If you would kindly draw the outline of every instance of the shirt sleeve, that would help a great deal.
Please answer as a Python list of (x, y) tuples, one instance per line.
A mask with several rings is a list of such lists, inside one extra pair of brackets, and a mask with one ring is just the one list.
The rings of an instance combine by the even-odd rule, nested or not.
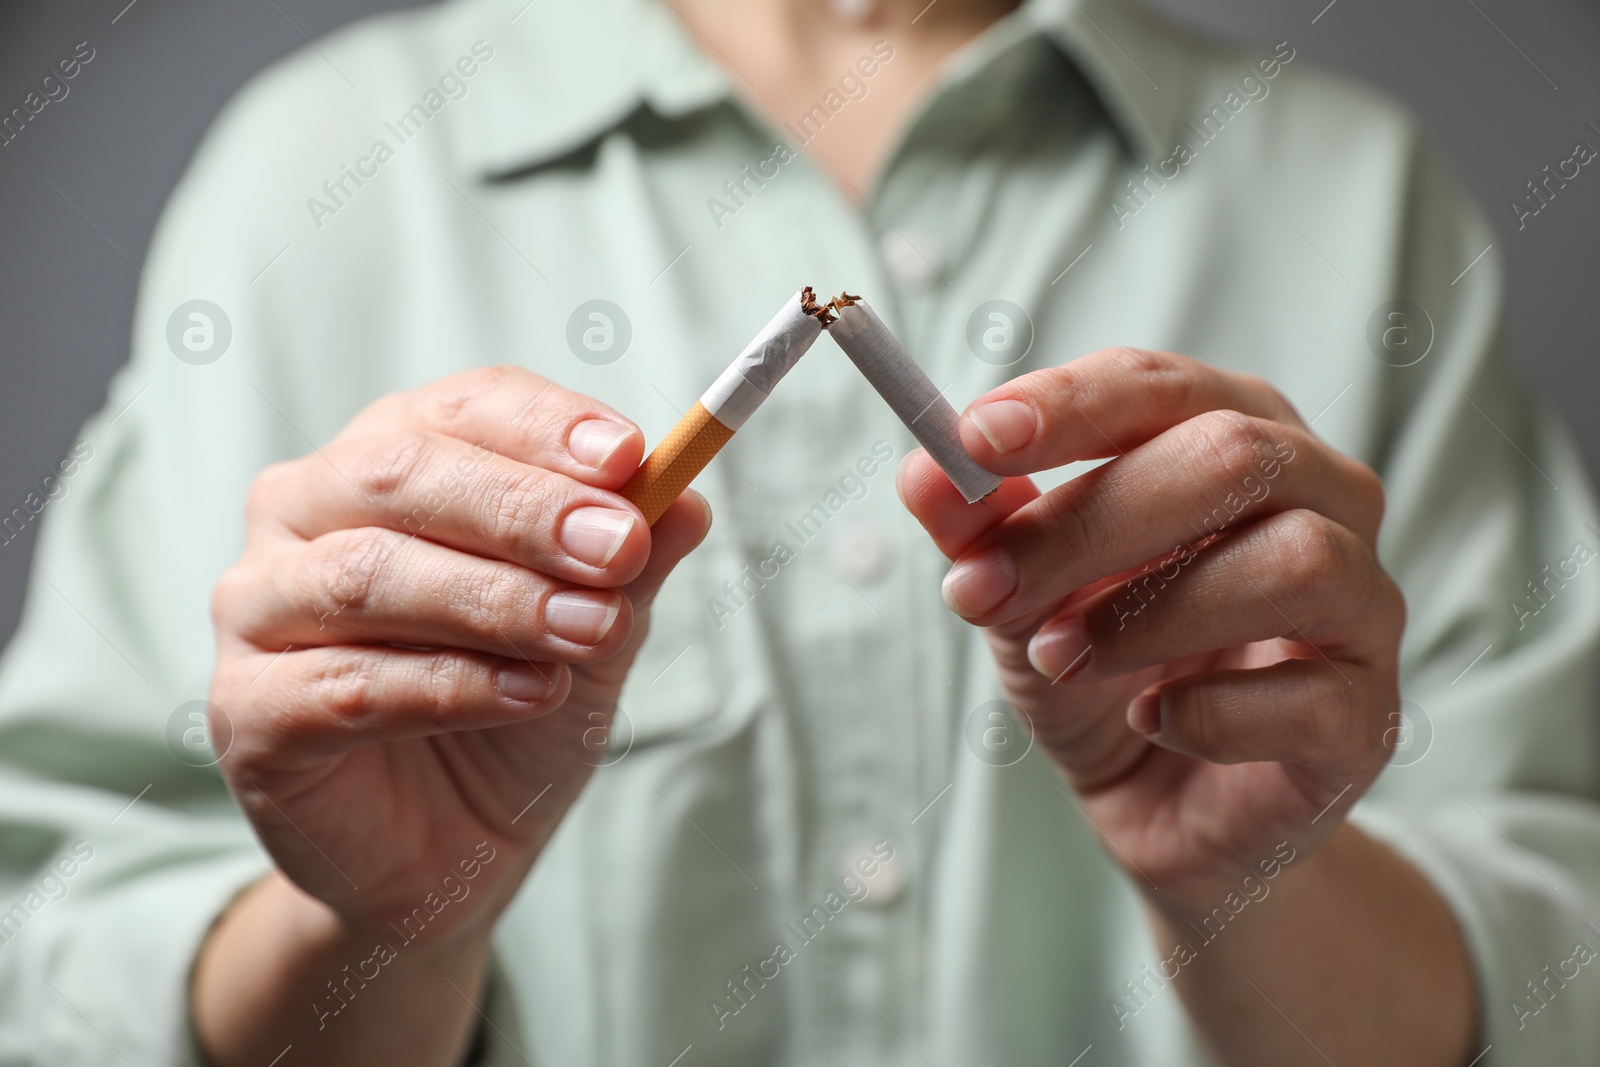
[(62, 463), (23, 507), (41, 528), (20, 627), (0, 662), (0, 1062), (55, 1065), (196, 1063), (186, 997), (192, 961), (211, 924), (237, 893), (269, 870), (269, 861), (235, 807), (214, 761), (230, 740), (225, 729), (207, 739), (205, 710), (215, 649), (208, 608), (211, 588), (242, 550), (244, 496), (256, 472), (270, 463), (310, 451), (338, 422), (302, 412), (281, 355), (304, 343), (270, 286), (272, 260), (297, 233), (278, 223), (304, 206), (272, 160), (294, 136), (293, 69), (254, 86), (225, 110), (168, 203), (142, 272), (130, 362), (114, 377), (104, 409), (88, 421)]
[[(435, 167), (412, 165), (361, 191), (363, 211), (330, 222), (309, 208), (352, 147), (370, 145), (394, 100), (415, 98), (418, 68), (436, 78), (424, 15), (400, 13), (350, 27), (258, 74), (221, 112), (168, 202), (142, 271), (130, 360), (112, 382), (105, 408), (87, 422), (64, 461), (23, 509), (41, 527), (20, 629), (0, 660), (0, 1064), (197, 1064), (187, 1001), (193, 958), (219, 913), (272, 865), (234, 803), (215, 764), (229, 731), (204, 731), (215, 648), (208, 605), (215, 582), (242, 552), (247, 489), (263, 467), (316, 451), (374, 397), (439, 377), (440, 364), (396, 358), (387, 331), (401, 329), (381, 309), (411, 298), (378, 270), (404, 241), (427, 241), (396, 222), (407, 208), (451, 193)], [(497, 963), (486, 1004), (485, 1064), (526, 1063), (514, 1044), (520, 1023)], [(440, 322), (436, 351), (462, 344), (457, 322)], [(442, 128), (429, 149), (443, 155), (448, 131)], [(210, 721), (229, 723), (224, 707)]]
[(231, 270), (200, 280), (222, 257), (205, 255), (197, 232), (209, 228), (201, 177), (192, 174), (171, 205), (144, 274), (132, 361), (115, 377), (105, 409), (87, 422), (65, 459), (24, 507), (41, 527), (20, 628), (0, 663), (0, 1063), (61, 1064), (195, 1064), (186, 1009), (190, 962), (214, 919), (238, 891), (265, 872), (268, 863), (233, 806), (207, 745), (205, 710), (214, 647), (207, 611), (210, 587), (241, 546), (240, 510), (246, 468), (261, 457), (261, 418), (240, 401), (225, 362), (241, 353), (236, 337), (219, 361), (205, 366), (181, 361), (165, 342), (167, 320), (188, 298), (206, 295), (215, 307), (179, 321), (194, 333), (184, 353), (201, 360), (207, 330), (216, 342), (227, 317), (241, 319)]
[(1402, 707), (1391, 718), (1397, 755), (1353, 817), (1424, 871), (1448, 901), (1471, 947), (1481, 993), (1481, 1064), (1591, 1063), (1600, 1044), (1600, 821), (1593, 690), (1600, 625), (1600, 527), (1584, 466), (1562, 425), (1517, 384), (1499, 347), (1502, 268), (1493, 249), (1462, 275), (1461, 268), (1496, 240), (1479, 213), (1432, 162), (1423, 158), (1415, 171), (1398, 296), (1411, 302), (1406, 320), (1387, 320), (1415, 332), (1409, 352), (1384, 361), (1405, 364), (1426, 346), (1421, 362), (1382, 369), (1388, 381), (1375, 395), (1393, 398), (1392, 430), (1377, 450), (1389, 497), (1379, 555), (1405, 591), (1410, 613), (1402, 651)]

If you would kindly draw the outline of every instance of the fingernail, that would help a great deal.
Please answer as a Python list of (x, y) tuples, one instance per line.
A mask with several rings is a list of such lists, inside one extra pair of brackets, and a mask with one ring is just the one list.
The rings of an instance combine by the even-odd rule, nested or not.
[(619, 595), (596, 590), (592, 591), (575, 590), (556, 593), (547, 599), (544, 610), (544, 621), (550, 632), (557, 637), (582, 645), (596, 645), (606, 636), (620, 612), (621, 602)]
[(603, 468), (606, 462), (622, 444), (634, 435), (636, 431), (629, 427), (607, 419), (588, 419), (575, 425), (569, 433), (567, 444), (569, 453), (581, 463), (595, 469)]
[(1022, 448), (1032, 440), (1037, 430), (1037, 415), (1032, 406), (1024, 402), (1015, 400), (1002, 400), (978, 405), (967, 411), (967, 416), (996, 452), (1003, 454)]
[(1160, 732), (1161, 726), (1160, 692), (1141, 695), (1128, 707), (1127, 718), (1129, 726), (1137, 732), (1146, 736), (1154, 736)]
[(1079, 672), (1087, 665), (1092, 647), (1083, 618), (1077, 614), (1042, 627), (1030, 641), (1028, 652), (1030, 661), (1040, 673), (1056, 682)]
[(533, 664), (518, 664), (501, 667), (494, 678), (495, 686), (502, 696), (515, 701), (532, 703), (547, 699), (557, 687), (554, 668), (541, 668)]
[(605, 567), (610, 563), (627, 538), (635, 520), (632, 513), (605, 507), (587, 506), (578, 508), (567, 514), (560, 527), (558, 537), (563, 549), (574, 558), (596, 567)]
[(1001, 604), (1015, 591), (1018, 581), (1017, 567), (1010, 553), (1000, 546), (992, 546), (954, 564), (942, 583), (942, 597), (950, 609), (965, 617), (981, 616)]

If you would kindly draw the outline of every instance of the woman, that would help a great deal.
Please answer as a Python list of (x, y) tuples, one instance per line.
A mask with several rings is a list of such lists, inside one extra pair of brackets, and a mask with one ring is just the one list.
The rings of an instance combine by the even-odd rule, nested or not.
[[(35, 1062), (93, 1061), (111, 1044), (132, 1062), (639, 1063), (1568, 1063), (1600, 1051), (1600, 987), (1579, 977), (1595, 949), (1595, 758), (1587, 711), (1600, 602), (1582, 570), (1596, 544), (1592, 501), (1567, 439), (1510, 382), (1495, 341), (1500, 272), (1483, 222), (1389, 104), (1305, 67), (1291, 40), (1249, 53), (1206, 45), (1112, 0), (832, 4), (625, 0), (563, 5), (467, 1), (357, 26), (268, 72), (228, 108), (176, 194), (151, 254), (132, 360), (84, 437), (94, 456), (47, 519), (34, 594), (0, 682), (18, 885), (70, 842), (89, 852), (0, 955), (11, 1038)], [(865, 294), (963, 413), (963, 443), (1005, 485), (969, 507), (839, 355), (822, 342), (654, 528), (614, 491), (779, 301), (803, 284)]]

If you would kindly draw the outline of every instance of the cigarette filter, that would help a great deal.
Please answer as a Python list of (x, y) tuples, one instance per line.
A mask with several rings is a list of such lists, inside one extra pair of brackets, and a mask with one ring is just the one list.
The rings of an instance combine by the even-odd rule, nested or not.
[(880, 394), (970, 504), (998, 489), (1003, 479), (979, 466), (961, 444), (956, 411), (888, 328), (864, 301), (844, 294), (829, 305), (837, 311), (837, 320), (828, 326), (829, 334)]
[(829, 309), (817, 305), (809, 286), (791, 298), (709, 388), (685, 416), (651, 452), (620, 493), (639, 507), (651, 526), (732, 437), (821, 333)]

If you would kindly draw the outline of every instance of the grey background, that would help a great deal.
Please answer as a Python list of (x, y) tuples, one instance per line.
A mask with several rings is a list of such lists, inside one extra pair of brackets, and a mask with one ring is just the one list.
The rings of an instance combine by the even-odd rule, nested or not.
[[(232, 92), (260, 66), (353, 18), (403, 4), (374, 0), (61, 0), (47, 3), (0, 3), (0, 112), (8, 112), (79, 41), (88, 40), (98, 52), (60, 102), (51, 104), (0, 154), (0, 515), (19, 504), (71, 445), (81, 421), (102, 404), (109, 375), (125, 360), (137, 272), (161, 206), (212, 116)], [(1600, 468), (1600, 425), (1588, 411), (1599, 374), (1592, 358), (1600, 210), (1600, 166), (1589, 167), (1520, 233), (1506, 202), (1545, 166), (1567, 158), (1580, 138), (1600, 148), (1600, 9), (1587, 0), (1305, 0), (1158, 0), (1170, 14), (1226, 37), (1257, 42), (1291, 41), (1301, 55), (1376, 83), (1406, 101), (1488, 211), (1510, 270), (1508, 330), (1516, 362), (1526, 378), (1559, 407), (1578, 434), (1592, 469)], [(0, 547), (0, 641), (14, 630), (37, 523), (24, 536)]]

